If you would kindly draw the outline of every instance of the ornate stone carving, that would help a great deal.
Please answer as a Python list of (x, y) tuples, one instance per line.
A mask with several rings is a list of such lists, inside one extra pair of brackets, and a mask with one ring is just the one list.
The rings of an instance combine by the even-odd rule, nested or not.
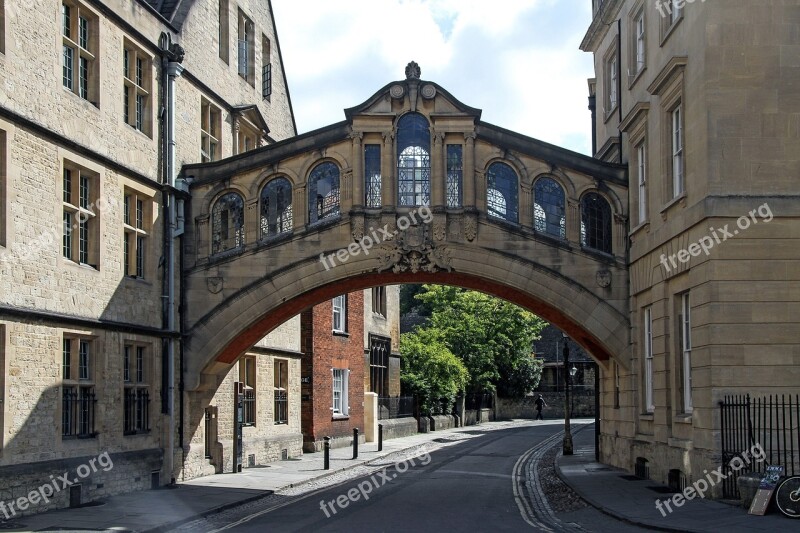
[(443, 216), (438, 216), (433, 222), (433, 236), (435, 241), (445, 241), (446, 239), (447, 233), (446, 218)]
[(611, 284), (612, 276), (610, 271), (605, 269), (599, 270), (596, 274), (596, 281), (599, 287), (604, 288), (608, 288)]
[(422, 87), (421, 91), (421, 95), (426, 99), (433, 99), (436, 95), (436, 87), (431, 84), (427, 84)]
[(351, 227), (352, 237), (354, 241), (359, 242), (363, 239), (364, 235), (364, 220), (363, 216), (352, 216), (351, 219)]
[(467, 240), (471, 242), (477, 237), (477, 222), (476, 217), (472, 216), (466, 216), (464, 219), (464, 235)]
[(209, 291), (213, 294), (217, 294), (222, 291), (224, 285), (224, 281), (222, 277), (207, 277), (207, 287)]
[(421, 70), (419, 66), (415, 61), (412, 61), (406, 66), (405, 73), (407, 79), (419, 79), (421, 75)]
[(399, 84), (395, 84), (390, 88), (389, 92), (391, 97), (395, 99), (399, 99), (403, 97), (405, 93), (405, 88)]
[(452, 271), (450, 251), (443, 245), (435, 245), (432, 239), (430, 226), (426, 224), (417, 224), (398, 232), (393, 241), (389, 242), (384, 242), (379, 251), (380, 265), (377, 272), (381, 272), (391, 269), (394, 273), (409, 272), (413, 273), (426, 272)]

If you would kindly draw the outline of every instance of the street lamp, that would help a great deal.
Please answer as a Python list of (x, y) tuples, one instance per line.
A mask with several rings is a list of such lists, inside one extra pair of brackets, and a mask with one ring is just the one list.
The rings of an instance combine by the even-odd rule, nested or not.
[[(574, 379), (576, 374), (578, 370), (573, 362), (573, 365), (569, 372), (570, 376), (570, 387), (574, 387)], [(570, 417), (573, 413), (574, 409), (574, 394), (570, 394)]]
[(562, 449), (562, 453), (564, 456), (573, 455), (573, 442), (570, 427), (570, 395), (569, 386), (571, 370), (567, 372), (569, 365), (569, 355), (568, 338), (567, 334), (562, 332), (564, 341), (563, 352), (564, 361), (565, 397), (565, 403), (564, 407), (565, 421), (565, 425)]

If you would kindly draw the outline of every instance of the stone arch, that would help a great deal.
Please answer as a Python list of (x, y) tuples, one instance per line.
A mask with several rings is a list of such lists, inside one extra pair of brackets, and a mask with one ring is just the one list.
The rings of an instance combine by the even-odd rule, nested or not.
[(505, 157), (493, 157), (487, 161), (482, 171), (484, 177), (483, 182), (483, 189), (482, 193), (486, 201), (487, 211), (488, 213), (489, 199), (489, 169), (494, 165), (499, 163), (508, 166), (514, 173), (516, 177), (516, 220), (512, 221), (506, 219), (506, 221), (526, 226), (531, 224), (526, 224), (523, 220), (523, 200), (524, 196), (523, 179), (526, 175), (524, 171), (524, 166), (522, 169), (517, 166), (514, 161)]
[(218, 199), (228, 192), (237, 192), (243, 199), (245, 205), (255, 197), (250, 196), (250, 191), (242, 185), (232, 180), (226, 180), (215, 185), (204, 198), (201, 207), (201, 211), (197, 215), (204, 214), (211, 215), (211, 210)]

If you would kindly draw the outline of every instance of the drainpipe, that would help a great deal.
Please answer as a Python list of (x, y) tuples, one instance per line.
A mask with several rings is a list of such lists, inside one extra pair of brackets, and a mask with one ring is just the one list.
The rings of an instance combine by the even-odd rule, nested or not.
[(167, 81), (165, 106), (166, 118), (166, 149), (164, 181), (170, 187), (166, 196), (167, 232), (165, 241), (166, 263), (166, 298), (167, 312), (166, 329), (170, 335), (167, 341), (168, 405), (169, 420), (168, 429), (168, 468), (171, 486), (175, 484), (174, 467), (175, 432), (176, 428), (174, 403), (175, 383), (175, 335), (176, 329), (175, 294), (175, 239), (178, 235), (177, 226), (178, 216), (174, 191), (176, 178), (175, 161), (176, 136), (175, 132), (176, 80), (182, 73), (184, 69), (181, 63), (184, 56), (184, 50), (180, 45), (171, 42), (171, 36), (162, 32), (161, 41), (164, 56), (162, 60), (163, 74)]
[(593, 92), (588, 98), (589, 103), (588, 108), (591, 113), (591, 156), (595, 158), (597, 151), (597, 130), (596, 107), (596, 93)]

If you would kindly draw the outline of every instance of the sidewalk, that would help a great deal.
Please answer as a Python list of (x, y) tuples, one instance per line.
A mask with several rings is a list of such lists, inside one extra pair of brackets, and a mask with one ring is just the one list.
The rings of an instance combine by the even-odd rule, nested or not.
[(275, 462), (263, 467), (244, 469), (242, 473), (213, 475), (179, 483), (178, 488), (142, 491), (111, 497), (99, 505), (50, 511), (36, 515), (20, 517), (8, 523), (0, 522), (0, 530), (17, 532), (69, 530), (90, 531), (133, 531), (146, 532), (167, 531), (189, 521), (268, 496), (278, 490), (338, 473), (403, 450), (408, 450), (442, 438), (460, 440), (474, 437), (476, 431), (488, 431), (517, 426), (528, 421), (491, 422), (480, 425), (426, 433), (384, 441), (382, 453), (377, 452), (377, 443), (360, 444), (358, 460), (353, 460), (351, 447), (331, 450), (330, 471), (323, 470), (323, 453), (304, 454), (301, 458)]
[(710, 500), (695, 498), (677, 508), (672, 504), (672, 513), (665, 511), (666, 517), (655, 506), (656, 500), (666, 500), (673, 495), (654, 491), (665, 486), (650, 480), (630, 480), (624, 477), (628, 472), (595, 462), (594, 457), (594, 436), (593, 425), (574, 435), (574, 456), (559, 456), (557, 460), (557, 471), (562, 480), (592, 506), (607, 514), (624, 521), (646, 528), (670, 531), (693, 532), (705, 532), (797, 531), (798, 523), (778, 513), (772, 513), (765, 516), (748, 515), (744, 508)]

